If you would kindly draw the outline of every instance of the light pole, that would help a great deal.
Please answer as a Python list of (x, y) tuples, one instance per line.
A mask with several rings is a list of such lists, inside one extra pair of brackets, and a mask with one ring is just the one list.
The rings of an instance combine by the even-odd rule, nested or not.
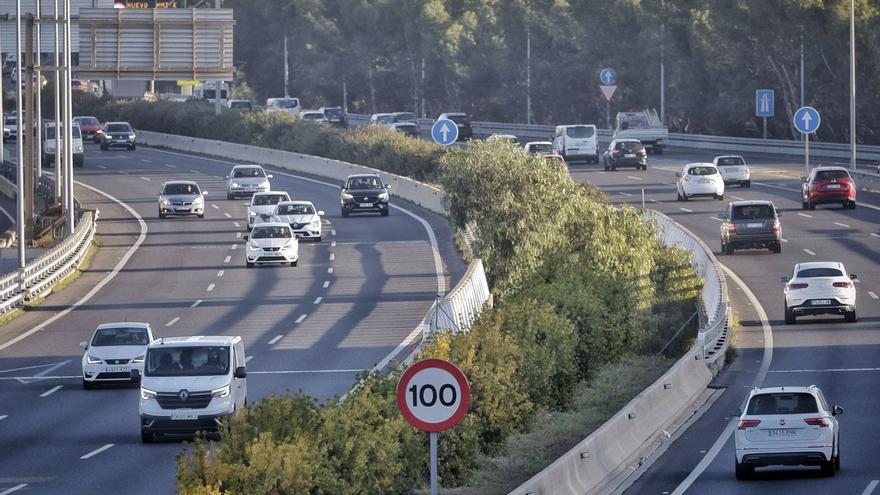
[(23, 94), (21, 86), (22, 72), (21, 56), (22, 52), (21, 17), (21, 0), (16, 0), (16, 69), (17, 73), (16, 92), (16, 111), (17, 125), (16, 154), (17, 163), (16, 182), (17, 188), (16, 203), (17, 209), (16, 232), (18, 241), (17, 252), (19, 266), (22, 270), (26, 266), (25, 249), (25, 221), (24, 152), (23, 142), (25, 138), (22, 106)]
[(856, 169), (857, 148), (856, 145), (856, 85), (855, 52), (855, 17), (854, 0), (850, 0), (851, 7), (850, 26), (850, 131), (851, 149), (850, 166), (852, 170)]
[[(660, 116), (661, 122), (665, 124), (665, 67), (664, 63), (665, 49), (665, 19), (661, 22), (660, 59)], [(661, 0), (661, 15), (663, 15), (665, 8), (665, 0)]]

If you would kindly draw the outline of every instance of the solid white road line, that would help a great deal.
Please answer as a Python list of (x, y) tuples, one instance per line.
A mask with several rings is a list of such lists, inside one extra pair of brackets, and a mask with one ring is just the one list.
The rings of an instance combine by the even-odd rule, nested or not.
[(218, 271), (217, 275), (218, 277), (222, 277), (224, 274), (224, 270), (219, 270), (221, 271)]
[(268, 343), (269, 345), (273, 345), (283, 338), (283, 335), (277, 335), (277, 336), (271, 339)]
[(633, 194), (626, 192), (623, 191), (619, 192), (619, 194), (624, 196), (631, 197), (632, 195)]
[(213, 291), (215, 287), (215, 284), (211, 283), (213, 284), (209, 284), (206, 290), (209, 292)]
[(9, 416), (7, 415), (0, 415), (0, 420), (6, 419)]
[(178, 168), (175, 165), (171, 164), (165, 164), (166, 167), (171, 168)]
[(170, 327), (172, 326), (179, 321), (180, 321), (180, 317), (175, 317), (165, 324), (165, 327)]
[[(67, 314), (86, 303), (99, 291), (111, 281), (120, 272), (144, 241), (147, 233), (147, 227), (142, 217), (130, 206), (118, 199), (100, 190), (76, 180), (77, 186), (86, 188), (103, 196), (120, 205), (132, 215), (138, 221), (140, 228), (140, 234), (138, 238), (117, 263), (111, 272), (95, 285), (87, 294), (70, 306), (27, 331), (12, 339), (0, 345), (1, 351), (30, 336), (42, 330)], [(53, 175), (47, 171), (47, 175)]]
[(141, 179), (145, 181), (151, 181), (151, 179), (146, 177), (141, 176), (140, 179)]
[(880, 480), (872, 480), (865, 489), (862, 493), (861, 495), (871, 495), (879, 484), (880, 484)]
[(635, 176), (628, 176), (626, 177), (633, 180), (642, 181), (643, 179), (643, 178)]
[(732, 198), (739, 201), (744, 201), (745, 199), (741, 197), (737, 196), (731, 195), (731, 199)]
[(803, 251), (808, 254), (815, 257), (816, 253), (808, 249), (804, 248)]
[(80, 457), (83, 460), (88, 459), (92, 457), (113, 447), (115, 445), (111, 443), (103, 446), (99, 448)]
[(693, 211), (693, 210), (686, 208), (682, 207), (678, 208), (682, 211), (689, 213), (692, 213)]
[(40, 397), (41, 397), (45, 398), (61, 389), (64, 386), (59, 385), (52, 388), (40, 395)]
[(295, 323), (299, 324), (307, 318), (307, 314), (304, 314), (300, 316), (295, 321)]
[(24, 483), (17, 485), (4, 491), (0, 492), (0, 495), (8, 495), (19, 490), (24, 488), (28, 486), (28, 484)]
[(106, 170), (108, 168), (105, 166), (101, 165), (97, 165), (97, 168)]
[(329, 287), (330, 283), (329, 281), (325, 281), (323, 284), (323, 288), (325, 288), (325, 289)]
[(215, 209), (219, 209), (219, 207), (215, 204), (211, 204), (211, 207)]
[(880, 238), (880, 234), (874, 233), (870, 233), (871, 236), (878, 238)]
[(189, 307), (194, 308), (200, 305), (203, 301), (204, 300), (200, 300), (202, 299), (196, 301)]
[(226, 256), (224, 259), (224, 263), (229, 263), (231, 260), (231, 256)]
[(800, 369), (778, 370), (770, 370), (769, 373), (809, 373), (832, 372), (873, 372), (880, 371), (880, 368), (834, 368), (830, 369)]
[(335, 259), (335, 253), (330, 253), (329, 258), (330, 261), (334, 261)]
[(807, 218), (812, 218), (812, 215), (800, 212), (798, 212), (797, 215)]
[(231, 216), (228, 212), (224, 212), (224, 216), (228, 218), (231, 218)]
[(872, 291), (867, 291), (868, 295), (873, 299), (878, 299), (878, 295)]
[(317, 305), (320, 304), (323, 298), (324, 297), (317, 297), (314, 302), (313, 304)]
[(835, 225), (845, 228), (850, 228), (850, 225), (849, 225), (842, 223), (838, 222), (834, 222), (834, 226)]

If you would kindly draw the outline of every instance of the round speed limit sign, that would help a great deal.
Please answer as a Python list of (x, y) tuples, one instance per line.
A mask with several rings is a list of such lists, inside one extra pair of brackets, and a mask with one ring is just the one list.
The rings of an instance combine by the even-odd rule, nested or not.
[(469, 383), (463, 373), (454, 364), (438, 359), (425, 359), (415, 363), (406, 370), (399, 381), (396, 392), (397, 404), (404, 418), (415, 427), (423, 431), (438, 432), (449, 429), (462, 419), (467, 411), (470, 397)]

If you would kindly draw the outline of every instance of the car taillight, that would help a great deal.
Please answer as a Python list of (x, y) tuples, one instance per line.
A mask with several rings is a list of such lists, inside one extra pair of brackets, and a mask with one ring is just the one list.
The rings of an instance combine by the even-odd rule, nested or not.
[(691, 178), (689, 175), (685, 175), (683, 178), (684, 181), (688, 181), (692, 179)]
[(771, 228), (772, 232), (775, 233), (779, 233), (780, 229), (780, 224), (778, 220), (775, 220), (772, 225)]
[(758, 426), (762, 421), (755, 419), (744, 419), (739, 421), (738, 430), (744, 430), (744, 429)]
[(845, 281), (841, 282), (835, 282), (833, 283), (833, 287), (840, 288), (848, 288), (852, 286), (853, 285), (849, 282)]
[(727, 230), (728, 234), (736, 234), (736, 228), (734, 224), (729, 224)]
[(804, 289), (808, 287), (808, 283), (791, 283), (793, 284), (789, 284), (789, 289), (793, 290), (800, 289)]
[(813, 426), (828, 427), (829, 425), (827, 421), (823, 418), (807, 418), (803, 420), (806, 422), (804, 423), (806, 423)]
[(639, 150), (638, 149), (637, 155), (640, 156), (646, 156), (646, 151), (643, 149)]
[(624, 153), (620, 150), (614, 150), (612, 153), (613, 156), (618, 157), (622, 155)]

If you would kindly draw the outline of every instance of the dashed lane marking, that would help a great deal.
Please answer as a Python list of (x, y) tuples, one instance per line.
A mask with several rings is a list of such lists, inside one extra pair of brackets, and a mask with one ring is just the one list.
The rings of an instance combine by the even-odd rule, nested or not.
[(627, 176), (628, 179), (636, 180), (638, 181), (642, 181), (643, 179), (643, 178), (635, 176)]
[(142, 159), (144, 158), (140, 159), (141, 162), (148, 163), (153, 163), (153, 161), (148, 159)]
[(335, 253), (330, 253), (329, 258), (330, 261), (334, 261), (335, 259)]
[(840, 368), (818, 369), (794, 369), (770, 370), (769, 373), (826, 373), (849, 372), (875, 372), (880, 371), (880, 368), (873, 367), (871, 368)]
[(237, 250), (238, 246), (237, 244), (233, 244), (231, 247), (231, 250)]
[(151, 179), (146, 177), (141, 176), (140, 179), (146, 181), (151, 181)]
[(797, 215), (806, 218), (812, 218), (812, 215), (804, 213), (798, 212)]
[(334, 236), (336, 235), (336, 231), (335, 229), (331, 229), (331, 235)]
[(314, 302), (313, 304), (316, 305), (320, 304), (323, 299), (323, 297), (317, 297)]
[(693, 211), (693, 210), (686, 208), (682, 207), (678, 208), (682, 211), (689, 213), (692, 213)]
[(211, 207), (215, 209), (219, 209), (219, 207), (217, 205), (213, 204), (211, 204)]
[(834, 226), (835, 225), (845, 228), (850, 228), (850, 225), (849, 225), (842, 223), (838, 222), (834, 222)]
[(7, 415), (0, 415), (0, 421), (2, 421), (2, 420), (7, 418), (9, 416)]
[(252, 354), (251, 356), (247, 356), (245, 359), (245, 364), (246, 364), (252, 359), (253, 359), (254, 356)]
[(867, 291), (868, 295), (873, 299), (878, 299), (878, 295), (872, 291)]
[(180, 317), (175, 317), (165, 324), (165, 327), (170, 327), (172, 326), (179, 321), (180, 321)]
[(719, 218), (714, 216), (710, 216), (709, 218), (710, 218), (717, 221), (722, 222), (723, 222), (723, 220)]
[(170, 164), (165, 164), (166, 167), (171, 168), (177, 168), (176, 165)]
[(202, 172), (198, 170), (192, 169), (190, 169), (190, 172), (197, 174), (201, 174)]
[(323, 288), (325, 288), (325, 289), (329, 287), (330, 283), (329, 281), (325, 281), (323, 284)]
[(298, 320), (295, 320), (295, 323), (300, 323), (306, 319), (307, 318), (307, 314), (303, 314), (296, 319)]
[(632, 194), (627, 192), (622, 191), (618, 193), (621, 195), (630, 197), (633, 196)]
[(880, 238), (880, 234), (874, 233), (870, 233), (871, 236), (878, 238)]
[(231, 256), (226, 256), (224, 259), (224, 263), (229, 263), (231, 260)]
[(206, 290), (209, 292), (213, 291), (215, 287), (215, 284), (211, 283), (213, 284), (209, 284)]
[(92, 457), (113, 447), (115, 445), (111, 443), (103, 446), (99, 448), (80, 457), (80, 459), (84, 460), (88, 459)]
[(731, 195), (732, 198), (739, 201), (744, 201), (745, 199), (741, 197), (737, 196)]
[(200, 305), (203, 301), (204, 300), (200, 300), (202, 299), (196, 301), (189, 307), (194, 308)]
[(233, 217), (228, 212), (224, 212), (224, 216), (228, 218), (229, 218)]
[(862, 493), (861, 495), (871, 495), (879, 484), (880, 484), (880, 480), (872, 480), (865, 489)]
[(268, 343), (269, 345), (273, 345), (283, 338), (283, 335), (277, 335), (277, 336), (271, 339)]
[(658, 203), (659, 205), (660, 201), (659, 200), (653, 199), (648, 200), (653, 203)]
[(101, 165), (97, 165), (97, 168), (106, 170), (108, 168), (105, 166)]
[(218, 277), (222, 277), (224, 274), (224, 270), (219, 270), (217, 274)]
[(240, 228), (240, 223), (238, 222), (233, 222), (234, 227), (239, 228)]
[(28, 486), (28, 484), (24, 483), (17, 485), (4, 491), (0, 492), (0, 495), (7, 495), (11, 494)]
[(328, 274), (332, 274), (334, 269), (332, 268), (334, 267), (329, 267), (327, 271)]
[(808, 249), (804, 248), (803, 251), (808, 254), (815, 257), (816, 253)]
[(240, 232), (236, 232), (236, 238), (242, 238), (242, 233)]
[(127, 172), (123, 171), (118, 171), (119, 174), (126, 175), (131, 175)]
[(337, 243), (336, 241), (331, 241), (331, 245), (330, 243), (331, 248), (334, 247), (336, 247)]
[(61, 389), (64, 386), (59, 385), (52, 388), (40, 395), (40, 397), (44, 398), (47, 397)]
[(789, 242), (788, 239), (782, 238), (781, 237), (781, 242), (785, 243)]

